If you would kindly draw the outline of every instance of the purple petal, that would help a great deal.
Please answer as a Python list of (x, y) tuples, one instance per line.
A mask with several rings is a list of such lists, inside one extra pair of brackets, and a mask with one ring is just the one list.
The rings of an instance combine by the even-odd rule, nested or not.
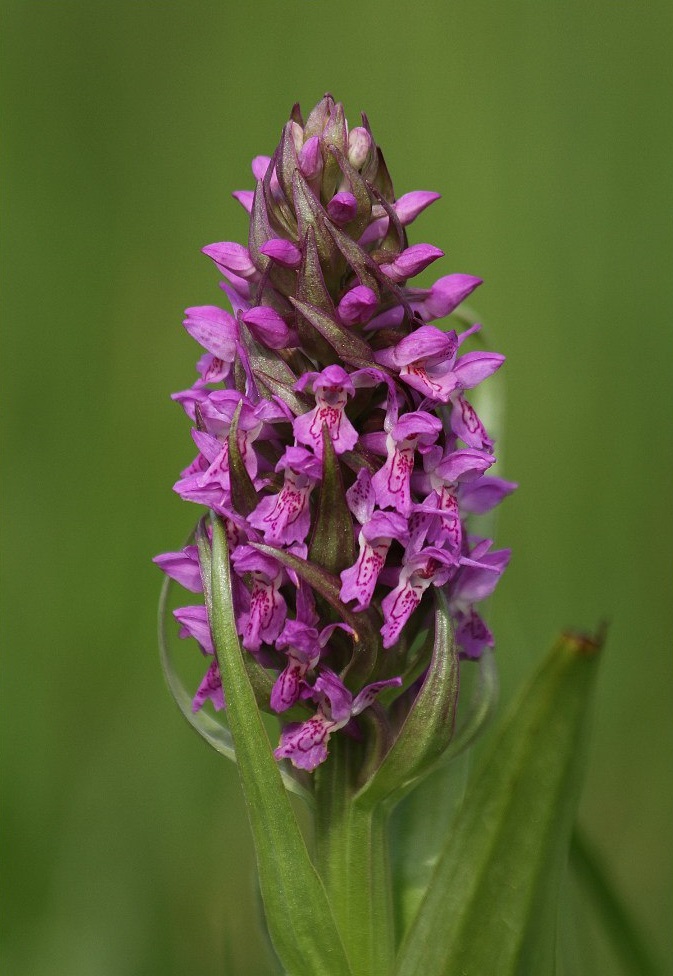
[(456, 620), (455, 638), (463, 656), (473, 659), (480, 657), (485, 647), (494, 647), (493, 635), (484, 622), (474, 609), (470, 608), (466, 613), (459, 614)]
[(253, 582), (253, 587), (250, 599), (250, 610), (241, 614), (238, 622), (243, 645), (247, 650), (258, 651), (262, 643), (273, 644), (280, 633), (284, 624), (287, 610), (286, 602), (280, 593), (275, 581), (269, 581), (254, 577)]
[(304, 176), (309, 182), (318, 176), (322, 172), (323, 164), (322, 153), (320, 147), (320, 140), (318, 136), (312, 136), (304, 143), (299, 152), (298, 156), (299, 166)]
[(399, 687), (403, 684), (401, 676), (392, 678), (372, 683), (364, 687), (356, 697), (351, 708), (351, 715), (355, 716), (359, 714), (373, 703), (380, 692), (387, 687)]
[(203, 592), (203, 586), (201, 578), (197, 547), (192, 545), (178, 552), (171, 552), (158, 555), (152, 560), (164, 573), (187, 589), (193, 592)]
[(346, 493), (347, 502), (350, 510), (360, 524), (364, 524), (371, 518), (375, 503), (375, 496), (371, 481), (371, 476), (366, 468), (360, 468), (355, 481)]
[(180, 638), (194, 637), (206, 654), (214, 654), (214, 648), (206, 608), (202, 605), (179, 608), (172, 613), (181, 625), (179, 633)]
[(232, 196), (242, 205), (246, 212), (251, 214), (254, 196), (254, 191), (242, 190), (244, 191), (236, 191), (232, 192)]
[(501, 502), (505, 497), (513, 492), (518, 487), (517, 483), (512, 482), (493, 476), (485, 476), (464, 486), (460, 492), (460, 498), (461, 508), (466, 512), (476, 514), (482, 514), (489, 511)]
[(270, 704), (274, 711), (281, 713), (291, 707), (299, 700), (304, 682), (303, 678), (307, 670), (307, 664), (293, 655), (289, 655), (288, 664), (275, 681), (270, 697)]
[(376, 219), (371, 222), (364, 231), (360, 238), (358, 243), (363, 247), (381, 239), (386, 235), (389, 224), (389, 219), (387, 215)]
[(392, 436), (397, 442), (414, 437), (418, 437), (422, 443), (432, 444), (437, 438), (442, 429), (442, 424), (438, 417), (425, 411), (414, 411), (402, 415), (392, 429)]
[(464, 607), (480, 601), (491, 595), (495, 588), (500, 576), (508, 563), (511, 554), (510, 550), (501, 550), (481, 557), (482, 567), (466, 566), (462, 568), (453, 586), (452, 605), (455, 602), (458, 607)]
[(452, 274), (438, 279), (431, 287), (429, 295), (419, 304), (412, 302), (412, 306), (425, 321), (442, 318), (450, 314), (473, 291), (482, 283), (482, 279), (473, 276), (462, 274)]
[(314, 692), (320, 697), (321, 707), (329, 706), (329, 712), (333, 721), (337, 723), (344, 723), (350, 719), (353, 696), (336, 674), (328, 668), (323, 668), (314, 685)]
[(266, 173), (271, 162), (271, 157), (264, 155), (259, 155), (254, 157), (251, 164), (252, 173), (256, 180), (263, 180)]
[(296, 768), (312, 771), (328, 757), (327, 745), (330, 735), (334, 728), (334, 723), (318, 712), (314, 717), (299, 725), (293, 724), (286, 726), (281, 733), (281, 742), (274, 752), (275, 759), (288, 758)]
[(440, 194), (435, 192), (427, 191), (412, 191), (405, 194), (395, 202), (394, 208), (403, 226), (410, 224), (421, 212), (434, 202), (440, 198)]
[(334, 195), (327, 205), (327, 211), (331, 220), (338, 225), (342, 225), (347, 223), (355, 217), (357, 212), (357, 201), (355, 197), (352, 193), (343, 191)]
[(192, 712), (198, 712), (204, 704), (206, 700), (211, 700), (215, 709), (219, 711), (226, 707), (224, 694), (221, 682), (220, 674), (217, 662), (215, 659), (210, 665), (192, 701)]
[(394, 281), (401, 282), (421, 272), (431, 263), (445, 254), (442, 250), (429, 244), (420, 243), (410, 246), (399, 254), (392, 263), (381, 265), (381, 270)]
[(297, 656), (307, 661), (320, 656), (320, 635), (315, 627), (302, 621), (294, 619), (287, 619), (284, 627), (276, 642), (276, 647), (281, 650), (290, 646), (294, 652), (298, 652)]
[(224, 381), (230, 374), (233, 360), (229, 362), (216, 357), (209, 353), (205, 353), (197, 362), (197, 370), (202, 378), (194, 385), (217, 383)]
[(463, 396), (452, 396), (451, 426), (454, 433), (466, 443), (469, 447), (491, 451), (494, 443), (489, 437), (474, 408)]
[(364, 324), (370, 320), (378, 304), (377, 296), (368, 286), (358, 285), (346, 292), (339, 303), (337, 311), (341, 322), (346, 325)]
[(454, 366), (453, 372), (461, 389), (470, 389), (498, 370), (505, 360), (503, 355), (487, 352), (476, 351), (467, 354), (459, 358)]
[(261, 305), (250, 308), (242, 315), (242, 319), (251, 329), (257, 338), (268, 347), (274, 349), (284, 348), (288, 343), (290, 332), (286, 323), (280, 314), (270, 307)]
[(293, 242), (280, 238), (271, 238), (258, 248), (261, 253), (271, 258), (279, 264), (290, 269), (295, 269), (299, 267), (301, 263), (302, 257), (300, 249)]
[(263, 532), (265, 543), (273, 545), (289, 545), (295, 542), (304, 542), (310, 527), (310, 517), (309, 496), (313, 486), (312, 483), (299, 484), (297, 476), (291, 470), (287, 472), (284, 484), (280, 491), (275, 495), (262, 499), (248, 518), (251, 525)]
[(420, 327), (403, 339), (393, 349), (393, 361), (399, 368), (431, 357), (451, 361), (458, 348), (458, 339), (454, 330), (447, 332), (430, 325), (425, 325)]
[(362, 533), (367, 542), (373, 542), (378, 539), (395, 540), (403, 544), (407, 541), (408, 533), (407, 519), (397, 512), (382, 511), (378, 510), (372, 516), (363, 526)]
[(299, 446), (291, 446), (286, 448), (283, 455), (276, 465), (276, 471), (291, 469), (309, 479), (314, 483), (321, 479), (322, 466), (314, 454)]
[(345, 604), (353, 600), (357, 601), (355, 610), (359, 612), (370, 605), (380, 572), (383, 568), (391, 542), (390, 538), (368, 542), (361, 532), (360, 537), (360, 551), (355, 564), (341, 572), (340, 576), (342, 583), (340, 594), (340, 598)]
[(223, 273), (233, 272), (234, 275), (244, 279), (250, 278), (257, 274), (257, 270), (251, 259), (247, 248), (235, 242), (218, 242), (202, 248), (202, 252), (209, 256)]
[(467, 448), (450, 453), (440, 460), (432, 472), (432, 476), (450, 484), (472, 481), (481, 476), (496, 460), (493, 455), (474, 449)]
[(236, 321), (232, 315), (226, 311), (215, 306), (198, 306), (185, 309), (186, 318), (183, 322), (186, 331), (210, 353), (224, 362), (232, 363), (236, 355), (239, 331)]

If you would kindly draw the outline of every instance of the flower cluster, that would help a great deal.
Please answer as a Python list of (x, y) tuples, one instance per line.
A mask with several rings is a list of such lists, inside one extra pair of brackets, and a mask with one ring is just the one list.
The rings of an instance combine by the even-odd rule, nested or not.
[[(449, 315), (482, 282), (465, 273), (442, 276), (429, 288), (410, 287), (407, 282), (444, 254), (430, 243), (408, 244), (406, 227), (440, 195), (418, 190), (397, 198), (381, 152), (366, 122), (349, 130), (341, 105), (326, 95), (304, 121), (296, 105), (273, 156), (253, 159), (256, 188), (233, 193), (250, 216), (248, 245), (223, 241), (203, 248), (219, 270), (231, 311), (208, 305), (186, 309), (185, 329), (203, 348), (194, 385), (174, 396), (192, 420), (197, 455), (174, 486), (180, 497), (207, 506), (224, 520), (230, 549), (233, 605), (242, 646), (274, 680), (266, 708), (285, 719), (277, 756), (310, 771), (327, 758), (329, 736), (339, 729), (357, 737), (365, 734), (356, 717), (384, 691), (373, 716), (394, 699), (397, 713), (409, 708), (429, 660), (426, 636), (431, 626), (434, 587), (446, 594), (461, 656), (475, 659), (494, 639), (475, 606), (492, 592), (510, 556), (467, 530), (466, 516), (487, 512), (516, 486), (486, 473), (494, 463), (493, 443), (466, 394), (501, 367), (503, 355), (461, 348), (479, 326), (460, 332), (430, 324)], [(196, 711), (209, 699), (216, 709), (226, 705), (204, 605), (176, 610), (182, 636), (194, 637), (211, 662), (192, 702)], [(164, 572), (194, 593), (203, 590), (196, 545), (155, 558)]]

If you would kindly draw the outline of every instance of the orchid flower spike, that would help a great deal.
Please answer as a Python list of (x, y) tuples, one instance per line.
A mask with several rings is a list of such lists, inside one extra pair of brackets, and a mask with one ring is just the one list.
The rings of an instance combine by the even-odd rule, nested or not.
[[(243, 652), (266, 675), (261, 706), (277, 716), (282, 730), (275, 757), (309, 773), (327, 761), (335, 735), (361, 743), (365, 757), (371, 737), (385, 743), (415, 706), (414, 694), (432, 667), (432, 641), (425, 640), (440, 606), (451, 618), (461, 659), (476, 659), (495, 641), (478, 607), (493, 591), (509, 560), (509, 550), (496, 550), (479, 532), (479, 518), (517, 487), (493, 474), (494, 442), (471, 401), (471, 391), (503, 366), (504, 356), (481, 347), (462, 351), (478, 326), (460, 334), (449, 317), (482, 280), (447, 268), (444, 251), (430, 243), (409, 243), (407, 229), (440, 194), (415, 189), (398, 196), (366, 118), (349, 128), (342, 106), (327, 94), (304, 120), (296, 105), (274, 152), (253, 159), (251, 185), (233, 194), (249, 214), (249, 237), (243, 242), (218, 241), (202, 248), (220, 274), (228, 308), (207, 304), (186, 309), (184, 327), (201, 348), (192, 386), (175, 395), (191, 421), (196, 454), (177, 480), (175, 490), (181, 498), (210, 508), (224, 523), (229, 549), (232, 607)], [(193, 709), (227, 707), (206, 611), (201, 604), (176, 611), (181, 636), (195, 640), (208, 664), (202, 681), (194, 690)], [(205, 590), (197, 549), (190, 545), (154, 560), (167, 575), (194, 594)], [(441, 276), (429, 287), (411, 286), (410, 279), (431, 267), (443, 266)]]

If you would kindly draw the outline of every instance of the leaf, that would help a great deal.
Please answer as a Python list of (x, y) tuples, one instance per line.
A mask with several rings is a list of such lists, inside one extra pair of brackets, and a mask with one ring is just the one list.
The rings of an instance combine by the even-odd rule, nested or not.
[(332, 318), (335, 314), (335, 307), (326, 285), (315, 241), (315, 231), (312, 226), (308, 226), (302, 240), (302, 263), (299, 270), (297, 282), (297, 297), (301, 300), (310, 304), (320, 309)]
[(212, 524), (211, 598), (208, 607), (211, 629), (228, 707), (228, 714), (246, 806), (256, 850), (260, 886), (270, 934), (279, 958), (291, 976), (312, 976), (328, 967), (337, 976), (353, 976), (322, 882), (311, 861), (270, 745), (243, 662), (243, 655), (237, 634), (232, 601), (229, 557), (225, 530), (220, 518), (214, 518)]
[(296, 276), (291, 270), (284, 268), (279, 264), (260, 251), (260, 247), (269, 240), (276, 237), (270, 222), (266, 207), (263, 182), (258, 180), (254, 194), (250, 220), (250, 225), (248, 243), (248, 249), (252, 260), (259, 270), (268, 274), (269, 279), (278, 291), (287, 294), (294, 292)]
[(323, 146), (327, 148), (328, 152), (323, 154), (324, 168), (323, 172), (322, 183), (326, 196), (326, 200), (330, 199), (336, 190), (339, 179), (339, 168), (338, 163), (330, 151), (331, 147), (336, 147), (342, 154), (346, 152), (348, 139), (346, 122), (342, 103), (336, 103), (331, 109), (328, 120), (323, 131), (321, 141)]
[(258, 504), (257, 492), (245, 466), (238, 442), (238, 427), (243, 401), (239, 400), (232, 419), (228, 436), (228, 457), (230, 472), (230, 483), (232, 499), (234, 508), (240, 515), (247, 517)]
[(344, 268), (344, 261), (331, 236), (327, 232), (328, 222), (323, 208), (300, 171), (296, 169), (293, 175), (293, 198), (297, 221), (299, 239), (303, 239), (309, 226), (314, 229), (316, 245), (324, 273), (330, 280), (330, 284), (336, 284), (342, 275)]
[(607, 875), (600, 860), (581, 831), (575, 827), (570, 852), (570, 865), (590, 900), (595, 913), (601, 921), (604, 931), (620, 960), (624, 974), (631, 976), (663, 976), (664, 969), (655, 958), (645, 938), (638, 929)]
[[(326, 286), (315, 240), (315, 232), (313, 226), (308, 226), (302, 239), (302, 260), (297, 279), (297, 298), (315, 308), (319, 309), (331, 319), (336, 316), (335, 308)], [(328, 364), (338, 362), (339, 358), (332, 347), (318, 331), (303, 316), (297, 315), (297, 327), (302, 346), (305, 352), (321, 363)]]
[(336, 103), (333, 98), (328, 92), (311, 111), (308, 116), (304, 128), (304, 139), (307, 140), (311, 137), (321, 135), (328, 120), (330, 113)]
[(275, 350), (270, 350), (258, 343), (247, 328), (242, 330), (246, 351), (255, 380), (260, 380), (271, 393), (279, 395), (296, 414), (304, 413), (310, 408), (308, 404), (294, 392), (294, 386), (297, 382), (297, 378), (291, 369), (278, 354)]
[(362, 247), (353, 240), (343, 231), (330, 222), (326, 222), (326, 227), (343, 257), (355, 273), (361, 284), (371, 289), (378, 298), (380, 293), (379, 288), (379, 282), (392, 289), (392, 283), (380, 270), (378, 266)]
[(290, 296), (290, 300), (294, 306), (300, 313), (329, 344), (336, 353), (339, 359), (359, 368), (368, 367), (380, 368), (373, 360), (371, 347), (355, 333), (344, 326), (314, 306)]
[(329, 150), (336, 159), (343, 175), (348, 182), (350, 190), (357, 202), (357, 210), (356, 215), (347, 225), (349, 235), (355, 240), (359, 239), (370, 221), (372, 209), (370, 195), (365, 181), (361, 175), (350, 163), (346, 155), (336, 146), (329, 146)]
[(278, 181), (287, 200), (291, 202), (293, 189), (292, 184), (293, 175), (299, 167), (299, 163), (292, 133), (293, 126), (290, 120), (283, 128), (280, 142), (275, 155), (275, 168)]
[(385, 199), (392, 203), (396, 200), (392, 181), (386, 164), (381, 149), (377, 146), (377, 166), (376, 173), (372, 182), (380, 191)]
[(453, 732), (459, 683), (459, 666), (452, 626), (445, 596), (438, 590), (433, 653), (424, 682), (397, 737), (373, 777), (360, 791), (356, 800), (365, 804), (374, 804), (395, 794), (400, 798), (402, 792), (431, 768), (445, 752)]
[(388, 230), (380, 246), (381, 251), (389, 251), (393, 254), (398, 254), (407, 247), (407, 235), (393, 206), (376, 187), (371, 186), (371, 191), (385, 211), (389, 219)]
[(317, 513), (309, 548), (309, 558), (336, 576), (344, 569), (354, 564), (356, 556), (353, 532), (353, 522), (347, 502), (338, 459), (326, 424), (323, 424), (322, 435), (323, 448), (322, 469), (322, 478)]
[(468, 790), (467, 796), (453, 825), (429, 887), (398, 957), (394, 976), (443, 976), (454, 972), (466, 976), (530, 976), (545, 976), (554, 972), (555, 940), (554, 926), (561, 872), (567, 855), (571, 828), (578, 802), (586, 741), (587, 714), (597, 668), (599, 642), (567, 635), (561, 638), (496, 732), (492, 751)]

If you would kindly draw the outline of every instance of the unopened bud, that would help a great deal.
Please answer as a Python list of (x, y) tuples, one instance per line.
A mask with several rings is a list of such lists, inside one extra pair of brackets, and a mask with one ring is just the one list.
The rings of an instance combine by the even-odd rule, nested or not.
[(354, 127), (350, 132), (348, 138), (348, 159), (351, 165), (356, 169), (360, 169), (364, 164), (370, 151), (372, 144), (372, 140), (370, 135), (366, 129), (362, 127)]

